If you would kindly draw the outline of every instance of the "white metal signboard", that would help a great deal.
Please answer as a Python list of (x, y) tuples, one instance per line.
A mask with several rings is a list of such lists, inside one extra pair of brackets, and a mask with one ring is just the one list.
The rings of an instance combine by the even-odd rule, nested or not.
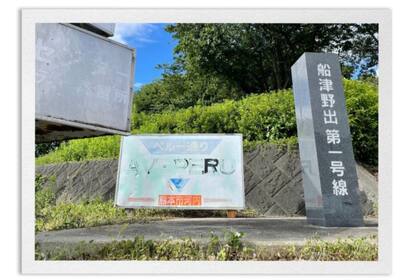
[(191, 209), (244, 209), (243, 152), (242, 143), (242, 134), (201, 134), (179, 135), (160, 135), (137, 135), (122, 137), (115, 201), (116, 206), (129, 208), (144, 207), (176, 208)]
[(133, 93), (132, 88), (134, 74), (135, 50), (119, 43), (70, 24), (46, 23), (36, 23), (35, 95), (36, 141), (40, 143), (55, 140), (71, 139), (104, 134), (128, 134), (130, 130), (130, 116)]

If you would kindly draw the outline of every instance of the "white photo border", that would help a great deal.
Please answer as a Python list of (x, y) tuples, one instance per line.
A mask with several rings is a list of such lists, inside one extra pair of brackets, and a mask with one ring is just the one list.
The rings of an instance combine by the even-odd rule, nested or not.
[[(27, 274), (200, 274), (391, 274), (392, 258), (392, 207), (391, 203), (392, 165), (392, 95), (392, 47), (391, 34), (392, 26), (390, 9), (342, 9), (300, 9), (258, 8), (228, 8), (190, 9), (186, 8), (162, 9), (63, 9), (21, 9), (21, 108), (22, 112), (21, 119), (21, 236), (21, 272)], [(35, 261), (34, 200), (35, 159), (35, 24), (39, 22), (95, 22), (174, 23), (180, 22), (185, 23), (379, 23), (379, 61), (380, 65), (379, 86), (379, 210), (378, 220), (379, 226), (378, 232), (379, 252), (378, 261), (344, 261), (340, 262), (302, 261), (233, 261), (229, 262), (209, 261), (111, 261), (105, 261)]]

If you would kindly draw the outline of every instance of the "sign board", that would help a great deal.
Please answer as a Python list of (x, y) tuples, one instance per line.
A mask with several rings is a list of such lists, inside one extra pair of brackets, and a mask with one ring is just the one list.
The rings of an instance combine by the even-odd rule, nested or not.
[(242, 145), (242, 134), (201, 134), (179, 135), (160, 135), (137, 135), (122, 137), (115, 200), (116, 206), (128, 208), (147, 207), (194, 209), (244, 209), (244, 202), (243, 152)]
[(46, 23), (36, 23), (36, 77), (35, 88), (36, 135), (37, 142), (86, 137), (104, 134), (128, 134), (130, 130), (130, 116), (133, 93), (132, 88), (134, 73), (135, 50), (111, 40), (70, 24)]
[(363, 218), (359, 198), (359, 190), (351, 137), (345, 102), (341, 71), (337, 55), (329, 53), (304, 53), (292, 67), (293, 89), (295, 100), (295, 107), (297, 122), (300, 155), (303, 173), (303, 180), (307, 220), (311, 223), (326, 226), (363, 226)]

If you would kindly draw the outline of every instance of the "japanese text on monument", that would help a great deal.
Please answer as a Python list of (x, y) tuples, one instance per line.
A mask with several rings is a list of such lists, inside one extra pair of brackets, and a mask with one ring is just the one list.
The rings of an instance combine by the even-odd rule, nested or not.
[(335, 148), (328, 150), (330, 166), (330, 171), (334, 177), (331, 184), (333, 194), (337, 196), (348, 196), (347, 183), (345, 179), (345, 167), (342, 161), (336, 159), (336, 154), (342, 154), (343, 152), (340, 147), (341, 140), (340, 137), (340, 131), (338, 127), (339, 121), (334, 105), (335, 105), (334, 92), (334, 84), (331, 78), (331, 68), (329, 64), (325, 64), (319, 63), (317, 66), (317, 70), (319, 85), (320, 100), (325, 124), (327, 128), (325, 130), (325, 141), (333, 146)]

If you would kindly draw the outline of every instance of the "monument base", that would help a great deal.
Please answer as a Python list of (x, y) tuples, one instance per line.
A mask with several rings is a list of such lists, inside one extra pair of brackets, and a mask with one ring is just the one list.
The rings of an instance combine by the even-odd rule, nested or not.
[(334, 214), (325, 214), (323, 209), (306, 209), (306, 215), (308, 223), (314, 225), (328, 227), (361, 227), (365, 226), (363, 219), (357, 217), (353, 218), (345, 217), (341, 217)]

